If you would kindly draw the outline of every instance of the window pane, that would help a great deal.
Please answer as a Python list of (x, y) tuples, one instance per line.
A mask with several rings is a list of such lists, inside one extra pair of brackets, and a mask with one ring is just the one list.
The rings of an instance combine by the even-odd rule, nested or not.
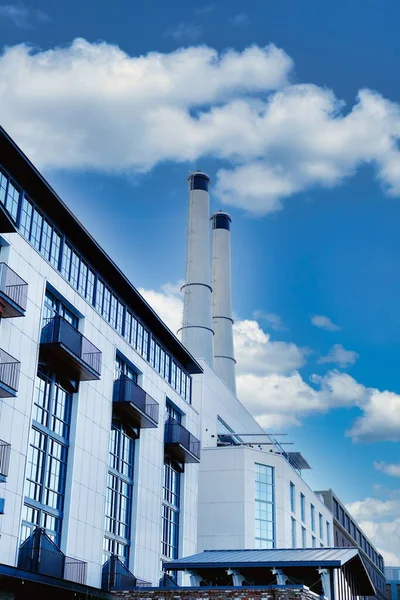
[[(20, 225), (19, 227), (22, 234), (28, 239), (29, 239), (32, 217), (33, 211), (33, 207), (29, 200), (25, 197), (23, 198), (22, 207), (20, 221)], [(0, 173), (0, 193), (1, 191), (1, 171)]]
[(20, 191), (10, 180), (8, 186), (6, 204), (5, 204), (7, 209), (10, 213), (14, 220), (16, 220), (18, 209)]

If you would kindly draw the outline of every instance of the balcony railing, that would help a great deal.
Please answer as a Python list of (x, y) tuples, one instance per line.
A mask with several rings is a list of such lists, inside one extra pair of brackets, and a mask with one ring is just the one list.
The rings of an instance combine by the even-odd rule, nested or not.
[(20, 362), (0, 348), (0, 398), (11, 397), (15, 397), (18, 390), (20, 371)]
[(0, 482), (4, 482), (8, 476), (9, 472), (9, 468), (11, 448), (10, 444), (0, 439)]
[(25, 316), (27, 302), (27, 296), (28, 284), (5, 263), (0, 263), (0, 317), (5, 318)]
[(103, 590), (110, 591), (124, 590), (126, 591), (135, 589), (137, 586), (137, 580), (136, 578), (121, 561), (116, 555), (112, 554), (102, 567), (102, 584), (101, 586)]
[(67, 580), (82, 584), (86, 584), (87, 563), (67, 556), (59, 549), (45, 532), (44, 529), (36, 528), (28, 538), (24, 541), (19, 550), (18, 559), (18, 567), (31, 572)]
[(171, 457), (180, 462), (189, 463), (200, 462), (200, 441), (184, 427), (173, 418), (169, 418), (165, 424), (164, 437), (165, 449)]
[(142, 428), (154, 428), (158, 426), (159, 410), (159, 404), (137, 384), (126, 376), (123, 376), (114, 382), (113, 399), (114, 408), (133, 425)]
[(97, 348), (74, 327), (60, 315), (47, 320), (41, 332), (41, 344), (40, 351), (42, 357), (64, 373), (79, 381), (96, 380), (100, 379), (101, 373), (101, 351)]

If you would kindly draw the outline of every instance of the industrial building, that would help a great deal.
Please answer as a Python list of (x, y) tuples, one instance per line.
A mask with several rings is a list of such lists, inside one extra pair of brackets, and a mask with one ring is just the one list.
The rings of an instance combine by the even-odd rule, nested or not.
[(400, 567), (389, 567), (389, 566), (385, 568), (386, 582), (386, 594), (387, 600), (400, 600)]
[(316, 492), (322, 499), (333, 515), (333, 544), (337, 547), (357, 547), (367, 570), (376, 589), (376, 598), (380, 600), (385, 600), (385, 585), (386, 579), (385, 574), (384, 561), (382, 556), (368, 538), (349, 513), (343, 504), (337, 496), (332, 490)]
[[(0, 476), (0, 591), (6, 590), (11, 598), (25, 598), (58, 587), (60, 598), (107, 593), (119, 587), (157, 586), (163, 575), (162, 564), (203, 550), (226, 549), (320, 548), (334, 545), (332, 510), (306, 484), (300, 472), (310, 467), (299, 452), (286, 452), (273, 436), (266, 433), (236, 397), (230, 282), (230, 217), (225, 213), (209, 214), (209, 176), (198, 171), (189, 176), (189, 227), (183, 322), (179, 341), (72, 213), (10, 137), (0, 129)], [(173, 576), (181, 584), (188, 583), (189, 575), (176, 570)]]

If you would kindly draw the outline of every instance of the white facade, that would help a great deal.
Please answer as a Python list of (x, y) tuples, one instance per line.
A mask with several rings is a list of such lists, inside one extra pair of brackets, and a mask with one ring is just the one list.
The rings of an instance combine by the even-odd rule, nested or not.
[[(102, 375), (99, 381), (81, 382), (79, 392), (74, 397), (69, 456), (68, 461), (66, 502), (64, 513), (61, 548), (67, 555), (88, 562), (87, 584), (100, 588), (100, 576), (103, 557), (106, 482), (108, 469), (108, 453), (111, 425), (115, 354), (118, 349), (141, 371), (138, 384), (160, 404), (160, 422), (158, 428), (141, 430), (139, 439), (135, 441), (134, 512), (130, 569), (139, 578), (157, 585), (160, 575), (162, 472), (164, 455), (163, 422), (166, 398), (171, 399), (184, 413), (184, 426), (199, 437), (199, 406), (187, 404), (160, 376), (71, 286), (54, 268), (43, 259), (19, 233), (3, 235), (11, 246), (1, 247), (0, 260), (5, 262), (28, 283), (28, 304), (25, 318), (1, 319), (0, 330), (1, 347), (21, 361), (21, 374), (17, 397), (0, 401), (0, 438), (11, 444), (11, 460), (8, 481), (1, 485), (0, 491), (5, 499), (5, 513), (0, 519), (0, 563), (15, 565), (21, 532), (21, 513), (24, 500), (24, 486), (37, 366), (42, 314), (45, 290), (48, 283), (84, 317), (80, 322), (81, 332), (102, 351)], [(196, 550), (197, 518), (197, 464), (187, 465), (183, 474), (180, 544), (182, 554), (191, 554)]]
[[(296, 547), (302, 547), (305, 539), (305, 547), (316, 547), (333, 545), (332, 514), (322, 501), (310, 488), (288, 461), (246, 409), (204, 361), (199, 361), (204, 370), (204, 374), (195, 378), (194, 388), (196, 397), (201, 397), (202, 443), (202, 454), (199, 473), (199, 498), (198, 551), (209, 549), (226, 549), (255, 548), (255, 465), (265, 465), (273, 468), (274, 474), (274, 545), (278, 548), (293, 548), (292, 527), (295, 527)], [(218, 440), (217, 422), (219, 417), (234, 433), (243, 434), (248, 433), (253, 435), (241, 437), (243, 445), (217, 446)], [(294, 511), (291, 510), (291, 482), (294, 486)], [(311, 506), (314, 506), (314, 529), (311, 522)], [(301, 503), (304, 503), (304, 520), (302, 516)], [(320, 533), (320, 514), (322, 526)]]

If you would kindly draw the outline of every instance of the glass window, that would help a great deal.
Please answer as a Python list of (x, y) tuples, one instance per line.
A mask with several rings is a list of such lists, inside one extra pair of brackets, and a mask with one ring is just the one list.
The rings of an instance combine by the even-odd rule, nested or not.
[(132, 316), (129, 310), (126, 311), (125, 320), (125, 325), (124, 336), (126, 340), (127, 340), (129, 344), (132, 344), (132, 336), (131, 338), (132, 331), (131, 333), (132, 325)]
[(79, 275), (79, 281), (78, 290), (80, 294), (84, 297), (86, 297), (86, 291), (88, 279), (88, 268), (86, 264), (82, 261), (80, 262)]
[[(20, 219), (20, 223), (19, 228), (22, 234), (29, 240), (30, 234), (33, 211), (33, 207), (30, 201), (25, 197), (23, 199)], [(0, 182), (1, 180), (1, 171), (0, 173)], [(1, 192), (1, 186), (0, 189)]]
[(75, 251), (71, 250), (71, 266), (70, 271), (69, 280), (72, 286), (76, 289), (78, 289), (78, 279), (79, 273), (80, 259), (78, 255)]
[(74, 327), (78, 329), (79, 319), (76, 314), (72, 312), (70, 308), (66, 306), (63, 302), (48, 290), (46, 290), (43, 313), (43, 324), (46, 325), (48, 321), (57, 315), (60, 315), (66, 320)]
[(161, 552), (164, 557), (174, 559), (178, 558), (179, 548), (179, 531), (180, 501), (181, 473), (177, 466), (171, 459), (166, 459), (164, 463), (164, 476), (163, 491), (162, 514), (162, 537)]
[(339, 506), (338, 502), (334, 499), (333, 498), (334, 514), (335, 518), (338, 519), (339, 519)]
[(311, 527), (312, 531), (315, 531), (315, 506), (311, 504), (310, 506), (311, 522)]
[(306, 548), (307, 547), (306, 538), (306, 531), (305, 527), (302, 526), (301, 530), (302, 538), (302, 548)]
[(95, 275), (93, 271), (89, 268), (88, 269), (87, 282), (86, 295), (86, 299), (91, 303), (89, 304), (93, 304), (94, 296)]
[(33, 214), (33, 218), (30, 237), (30, 240), (33, 246), (38, 250), (40, 250), (41, 235), (42, 231), (43, 222), (43, 218), (35, 208)]
[(137, 384), (137, 379), (138, 375), (134, 368), (130, 365), (128, 361), (127, 361), (118, 354), (116, 355), (115, 370), (115, 380), (116, 380), (124, 376), (132, 380)]
[(70, 247), (65, 243), (64, 244), (63, 249), (62, 264), (61, 271), (65, 278), (69, 279), (70, 268), (71, 264), (71, 257), (72, 251)]
[(295, 486), (291, 481), (290, 483), (290, 506), (291, 512), (295, 512)]
[(312, 548), (316, 548), (316, 539), (313, 535), (312, 538)]
[(291, 521), (291, 534), (292, 548), (296, 548), (297, 547), (296, 536), (296, 521), (292, 516)]
[(319, 513), (319, 536), (322, 540), (324, 536), (323, 525), (323, 517), (321, 513)]
[(20, 190), (10, 180), (7, 191), (7, 197), (5, 205), (7, 209), (13, 218), (15, 220), (16, 220), (18, 209), (19, 200), (20, 194)]
[(125, 565), (129, 567), (129, 556), (131, 541), (131, 524), (133, 487), (134, 467), (134, 452), (135, 440), (130, 433), (119, 423), (113, 422), (110, 436), (109, 459), (109, 469), (107, 483), (105, 517), (104, 562), (109, 558), (110, 554), (116, 554)]
[(0, 170), (0, 203), (5, 204), (7, 186), (8, 182), (8, 179), (4, 172)]
[(103, 282), (99, 279), (98, 279), (97, 283), (96, 304), (96, 308), (98, 312), (102, 314), (104, 297), (104, 293), (105, 287)]
[(168, 400), (167, 399), (166, 406), (166, 420), (170, 418), (174, 419), (177, 422), (181, 424), (182, 422), (182, 414), (173, 403)]
[(120, 302), (117, 299), (117, 321), (116, 328), (118, 332), (123, 336), (124, 318), (125, 310), (125, 306)]
[(43, 256), (48, 260), (50, 255), (51, 240), (52, 234), (52, 229), (50, 224), (45, 220), (43, 220), (42, 236), (41, 238), (40, 251)]
[(117, 302), (118, 304), (117, 298), (113, 295), (111, 293), (110, 308), (110, 325), (116, 329), (117, 321)]
[(103, 307), (102, 314), (104, 318), (108, 321), (109, 321), (110, 315), (110, 311), (111, 293), (107, 286), (105, 286), (104, 289), (104, 294)]
[(225, 422), (220, 416), (217, 416), (217, 445), (223, 446), (228, 445), (239, 445), (243, 441), (240, 437), (232, 435), (234, 432)]
[(274, 505), (274, 471), (272, 467), (256, 463), (255, 466), (255, 548), (273, 548), (275, 544), (275, 528)]
[[(45, 528), (47, 534), (59, 545), (60, 539), (64, 504), (66, 472), (67, 465), (72, 398), (71, 394), (65, 390), (56, 375), (48, 370), (38, 372), (35, 391), (33, 420), (28, 453), (25, 486), (25, 505), (23, 513), (21, 535), (24, 540), (36, 525)], [(36, 502), (35, 507), (31, 506), (31, 501)]]
[(302, 493), (300, 493), (300, 505), (301, 519), (304, 523), (306, 518), (305, 515), (306, 511), (305, 510), (305, 495)]
[(59, 267), (59, 262), (61, 242), (61, 237), (59, 233), (57, 233), (53, 228), (50, 256), (50, 262), (54, 267), (58, 269)]
[(331, 545), (331, 526), (329, 522), (327, 520), (326, 525), (326, 538), (327, 546), (330, 547)]

